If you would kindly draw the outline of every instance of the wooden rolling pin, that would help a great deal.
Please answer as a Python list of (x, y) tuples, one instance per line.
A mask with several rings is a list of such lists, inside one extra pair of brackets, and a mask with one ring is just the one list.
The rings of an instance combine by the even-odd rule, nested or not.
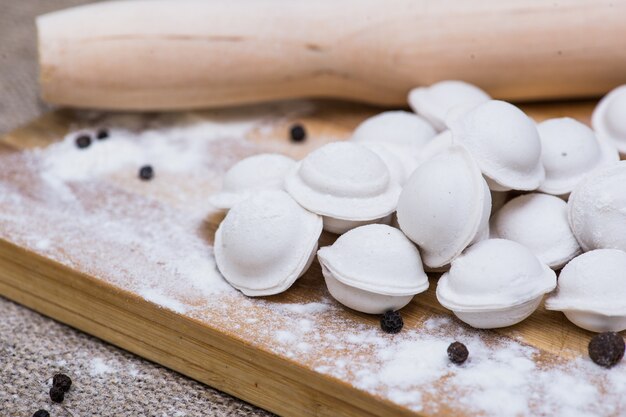
[(427, 85), (442, 79), (461, 79), (477, 84), (495, 97), (513, 100), (567, 98), (599, 95), (626, 81), (626, 1), (606, 0), (387, 0), (209, 0), (136, 0), (93, 4), (44, 15), (37, 19), (42, 96), (46, 101), (61, 105), (106, 109), (159, 110), (218, 106), (297, 97), (332, 97), (395, 106), (405, 104), (407, 92), (414, 86)]

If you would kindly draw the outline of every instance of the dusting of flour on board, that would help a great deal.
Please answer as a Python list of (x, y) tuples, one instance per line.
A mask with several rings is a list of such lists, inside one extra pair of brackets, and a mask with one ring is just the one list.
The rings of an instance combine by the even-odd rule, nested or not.
[[(213, 233), (221, 217), (207, 202), (209, 195), (219, 188), (222, 174), (239, 159), (269, 149), (252, 137), (255, 132), (270, 136), (274, 132), (271, 121), (303, 116), (315, 109), (308, 103), (272, 108), (272, 114), (254, 109), (247, 117), (183, 115), (152, 119), (119, 115), (89, 122), (95, 126), (106, 125), (111, 130), (109, 139), (94, 142), (87, 150), (74, 147), (75, 134), (89, 127), (89, 123), (78, 127), (63, 140), (43, 148), (0, 155), (0, 163), (4, 168), (0, 174), (0, 236), (73, 268), (82, 271), (176, 313), (191, 317), (253, 344), (387, 400), (430, 415), (470, 413), (504, 417), (546, 415), (560, 417), (623, 415), (626, 411), (626, 367), (623, 363), (608, 371), (583, 358), (565, 360), (549, 356), (522, 342), (501, 337), (495, 332), (473, 330), (444, 315), (433, 312), (411, 323), (399, 335), (386, 335), (379, 328), (375, 317), (366, 317), (347, 310), (333, 301), (324, 287), (318, 263), (285, 295), (250, 300), (228, 286), (217, 271), (212, 254)], [(471, 353), (467, 362), (460, 366), (449, 363), (445, 348), (455, 339), (464, 342)], [(146, 183), (137, 178), (137, 170), (148, 163), (155, 168), (155, 179)], [(271, 151), (291, 152), (287, 139), (271, 141)], [(96, 357), (89, 372), (102, 373), (109, 372), (113, 364), (99, 363)], [(409, 317), (416, 307), (410, 304), (406, 310)], [(322, 244), (328, 243), (330, 236), (324, 236)]]

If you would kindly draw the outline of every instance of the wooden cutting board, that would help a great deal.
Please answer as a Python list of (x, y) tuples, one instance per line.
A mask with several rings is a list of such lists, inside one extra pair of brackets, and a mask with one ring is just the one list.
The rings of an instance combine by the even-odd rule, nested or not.
[[(381, 110), (362, 106), (332, 102), (299, 102), (181, 115), (106, 116), (58, 110), (6, 135), (0, 143), (0, 294), (37, 311), (261, 407), (286, 416), (462, 416), (490, 414), (454, 399), (454, 378), (448, 374), (414, 386), (391, 386), (384, 373), (391, 357), (426, 337), (478, 338), (491, 347), (511, 342), (533, 350), (532, 359), (539, 368), (585, 356), (590, 333), (571, 325), (562, 314), (540, 309), (520, 325), (494, 331), (475, 331), (463, 325), (438, 304), (434, 295), (435, 277), (428, 292), (417, 296), (403, 311), (405, 330), (395, 337), (380, 332), (378, 318), (350, 311), (333, 302), (324, 287), (318, 262), (285, 294), (254, 300), (227, 289), (186, 291), (186, 285), (204, 287), (196, 281), (185, 281), (206, 263), (200, 252), (210, 259), (214, 232), (224, 215), (208, 210), (200, 218), (196, 209), (219, 185), (219, 175), (241, 157), (266, 150), (280, 151), (298, 158), (329, 140), (345, 139), (361, 120)], [(113, 128), (129, 120), (138, 132), (158, 121), (166, 126), (180, 122), (181, 116), (186, 121), (262, 119), (241, 138), (219, 138), (208, 145), (218, 167), (212, 167), (212, 179), (181, 170), (163, 176), (156, 165), (156, 179), (149, 183), (138, 181), (135, 172), (120, 170), (86, 181), (53, 184), (41, 175), (41, 149), (59, 141), (68, 131), (103, 125)], [(522, 106), (536, 119), (567, 115), (588, 121), (594, 102)], [(290, 144), (286, 136), (292, 121), (302, 122), (310, 133), (306, 144)], [(330, 244), (335, 238), (324, 233), (320, 245)], [(58, 196), (60, 188), (69, 195)]]

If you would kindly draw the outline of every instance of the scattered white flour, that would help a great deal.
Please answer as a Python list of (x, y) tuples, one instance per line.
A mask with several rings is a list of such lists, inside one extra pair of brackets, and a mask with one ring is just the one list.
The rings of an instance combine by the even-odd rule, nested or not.
[[(368, 322), (334, 302), (325, 290), (321, 276), (308, 273), (285, 298), (248, 299), (227, 285), (216, 269), (212, 249), (213, 232), (206, 216), (220, 216), (207, 203), (207, 198), (219, 185), (224, 171), (241, 158), (265, 150), (244, 138), (250, 130), (272, 131), (263, 121), (276, 116), (253, 110), (252, 118), (229, 116), (206, 121), (205, 116), (170, 116), (153, 121), (131, 116), (113, 116), (94, 124), (110, 127), (111, 137), (80, 151), (74, 146), (75, 132), (54, 146), (0, 156), (0, 237), (93, 276), (110, 285), (135, 294), (166, 309), (162, 314), (182, 314), (217, 329), (256, 347), (293, 360), (326, 376), (331, 376), (367, 392), (425, 414), (473, 414), (498, 417), (548, 416), (553, 417), (626, 416), (626, 362), (608, 371), (583, 358), (569, 360), (537, 351), (520, 341), (501, 338), (494, 332), (471, 330), (448, 317), (433, 314), (418, 325), (408, 326), (396, 336), (382, 333), (375, 318)], [(466, 363), (458, 367), (447, 360), (446, 347), (455, 339), (467, 345), (471, 355)], [(114, 372), (117, 366), (95, 357), (88, 372), (95, 376)], [(155, 167), (155, 180), (146, 183), (135, 178), (142, 163)], [(286, 106), (274, 110), (286, 117), (298, 109)], [(298, 302), (294, 295), (306, 293), (306, 301)]]
[(51, 243), (49, 239), (42, 239), (38, 241), (37, 241), (35, 245), (36, 248), (40, 250), (44, 250), (49, 248)]
[(188, 172), (191, 167), (198, 167), (206, 163), (206, 141), (218, 138), (241, 138), (256, 125), (253, 121), (224, 123), (202, 122), (184, 128), (176, 127), (146, 130), (138, 133), (121, 129), (111, 129), (109, 138), (105, 140), (94, 140), (90, 146), (80, 150), (75, 143), (76, 138), (81, 132), (67, 135), (64, 140), (41, 150), (44, 165), (41, 174), (46, 180), (53, 182), (57, 180), (68, 181), (83, 181), (104, 176), (126, 168), (136, 171), (143, 165), (154, 165), (159, 172)]
[(153, 288), (151, 289), (141, 289), (137, 293), (147, 300), (152, 302), (162, 307), (167, 308), (180, 314), (184, 314), (188, 310), (188, 306), (181, 302), (163, 293), (160, 289)]
[(327, 312), (330, 308), (329, 304), (322, 303), (316, 302), (300, 304), (284, 304), (279, 307), (291, 312), (305, 315), (312, 314)]
[[(393, 389), (401, 390), (412, 384), (421, 384), (441, 378), (448, 372), (448, 360), (446, 352), (449, 343), (445, 340), (426, 336), (415, 340), (408, 341), (392, 348), (380, 350), (377, 355), (385, 364), (378, 376), (387, 385)], [(366, 383), (373, 381), (362, 382), (363, 388), (368, 388)]]
[[(367, 329), (357, 329), (345, 340), (354, 346), (346, 348), (351, 354), (315, 369), (342, 379), (354, 375), (354, 385), (374, 394), (384, 390), (389, 399), (417, 411), (426, 410), (435, 411), (432, 402), (445, 403), (451, 406), (457, 404), (458, 409), (489, 416), (507, 417), (543, 415), (556, 417), (587, 416), (620, 416), (626, 411), (626, 400), (622, 394), (626, 384), (626, 363), (606, 371), (586, 359), (543, 364), (537, 360), (538, 351), (515, 341), (494, 338), (492, 333), (465, 330), (446, 317), (435, 317), (426, 321), (420, 330), (406, 330), (393, 337)], [(470, 353), (468, 361), (460, 366), (449, 363), (446, 353), (447, 346), (456, 339), (466, 344)], [(365, 346), (373, 349), (377, 360), (358, 361), (359, 351)]]
[(91, 362), (90, 375), (95, 376), (117, 372), (115, 368), (107, 363), (101, 358), (94, 358)]
[(275, 333), (275, 338), (277, 342), (284, 344), (292, 343), (297, 342), (298, 338), (294, 333), (284, 330), (280, 330)]
[(299, 319), (298, 324), (300, 331), (305, 332), (305, 333), (313, 330), (315, 326), (313, 321), (309, 319)]

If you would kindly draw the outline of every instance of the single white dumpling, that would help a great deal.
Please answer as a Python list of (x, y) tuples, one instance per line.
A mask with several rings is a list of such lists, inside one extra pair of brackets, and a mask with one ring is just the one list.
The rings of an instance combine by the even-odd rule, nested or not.
[(249, 197), (254, 193), (260, 190), (274, 189), (278, 190), (282, 189), (284, 180), (288, 172), (295, 166), (296, 162), (292, 159), (283, 155), (277, 154), (259, 154), (241, 160), (231, 167), (225, 174), (223, 178), (222, 187), (221, 191), (211, 196), (209, 201), (214, 207), (225, 210), (229, 209), (239, 202)]
[(622, 155), (626, 155), (626, 85), (623, 85), (613, 90), (600, 100), (593, 113), (592, 118), (592, 128), (596, 131), (600, 138), (612, 141)]
[(428, 278), (424, 272), (418, 249), (397, 229), (384, 225), (373, 224), (356, 228), (339, 237), (333, 245), (321, 248), (318, 252), (318, 256), (329, 292), (338, 301), (348, 307), (361, 312), (372, 314), (380, 314), (386, 311), (400, 309), (410, 302), (414, 295), (424, 291), (429, 287)]
[(555, 195), (565, 195), (570, 193), (578, 182), (588, 173), (619, 160), (619, 155), (616, 148), (606, 140), (598, 139), (592, 130), (582, 123), (571, 118), (564, 117), (543, 121), (537, 125), (542, 145), (542, 162), (546, 173), (544, 182), (539, 186), (539, 191)]
[(396, 207), (401, 188), (399, 184), (392, 180), (389, 170), (383, 160), (371, 150), (354, 142), (334, 142), (323, 146), (311, 153), (296, 165), (287, 177), (285, 183), (286, 190), (300, 204), (307, 209), (324, 217), (324, 229), (334, 233), (343, 233), (352, 228), (371, 223), (389, 222)]
[(554, 269), (559, 269), (577, 255), (581, 253), (581, 249), (569, 226), (567, 203), (558, 197), (550, 195), (537, 193), (531, 193), (514, 198), (504, 205), (491, 219), (491, 237), (506, 239), (520, 243), (528, 248), (544, 263)]
[(511, 326), (527, 318), (540, 304), (545, 294), (553, 290), (556, 285), (556, 273), (544, 264), (527, 248), (519, 243), (503, 239), (489, 239), (477, 243), (471, 246), (452, 262), (450, 270), (440, 278), (436, 292), (438, 301), (446, 308), (452, 311), (459, 319), (475, 328), (497, 328)]
[(423, 118), (410, 112), (402, 111), (387, 111), (374, 116), (363, 121), (355, 130), (352, 136), (352, 140), (361, 143), (372, 142), (385, 144), (400, 148), (405, 153), (409, 153), (412, 157), (417, 158), (422, 147), (432, 139), (436, 134), (432, 126)]
[(446, 127), (446, 118), (450, 110), (456, 107), (462, 106), (467, 109), (484, 102), (488, 101), (491, 97), (481, 89), (473, 85), (466, 82), (454, 80), (448, 80), (435, 83), (430, 86), (414, 88), (409, 92), (408, 99), (409, 106), (419, 115), (425, 118), (434, 126), (437, 131), (443, 131)]
[(307, 270), (314, 258), (322, 228), (322, 221), (321, 217), (302, 208), (284, 191), (265, 190), (257, 192), (251, 197), (238, 203), (229, 211), (216, 232), (214, 249), (217, 267), (228, 283), (248, 296), (267, 296), (285, 291)]
[(474, 157), (486, 178), (489, 186), (493, 191), (522, 190), (533, 190), (538, 188), (545, 178), (545, 174), (541, 159), (541, 143), (535, 123), (518, 108), (506, 102), (496, 100), (492, 100), (479, 105), (461, 117), (454, 120), (450, 125), (453, 141), (464, 146)]
[(462, 252), (464, 248), (473, 242), (488, 237), (488, 223), (491, 207), (491, 198), (489, 190), (477, 165), (467, 151), (459, 146), (453, 146), (425, 162), (411, 175), (400, 196), (397, 211), (398, 222), (401, 229), (409, 238), (419, 246), (424, 262), (429, 268), (438, 268), (446, 265)]
[(595, 332), (604, 332), (608, 331), (619, 332), (626, 329), (626, 252), (613, 249), (601, 249), (588, 252), (575, 258), (567, 264), (560, 274), (556, 293), (546, 300), (546, 309), (551, 310), (562, 311), (571, 322), (584, 329)]
[(618, 249), (626, 251), (626, 161), (620, 161), (593, 173), (584, 178), (576, 187), (571, 194), (568, 203), (570, 225), (575, 236), (584, 251), (596, 249)]

